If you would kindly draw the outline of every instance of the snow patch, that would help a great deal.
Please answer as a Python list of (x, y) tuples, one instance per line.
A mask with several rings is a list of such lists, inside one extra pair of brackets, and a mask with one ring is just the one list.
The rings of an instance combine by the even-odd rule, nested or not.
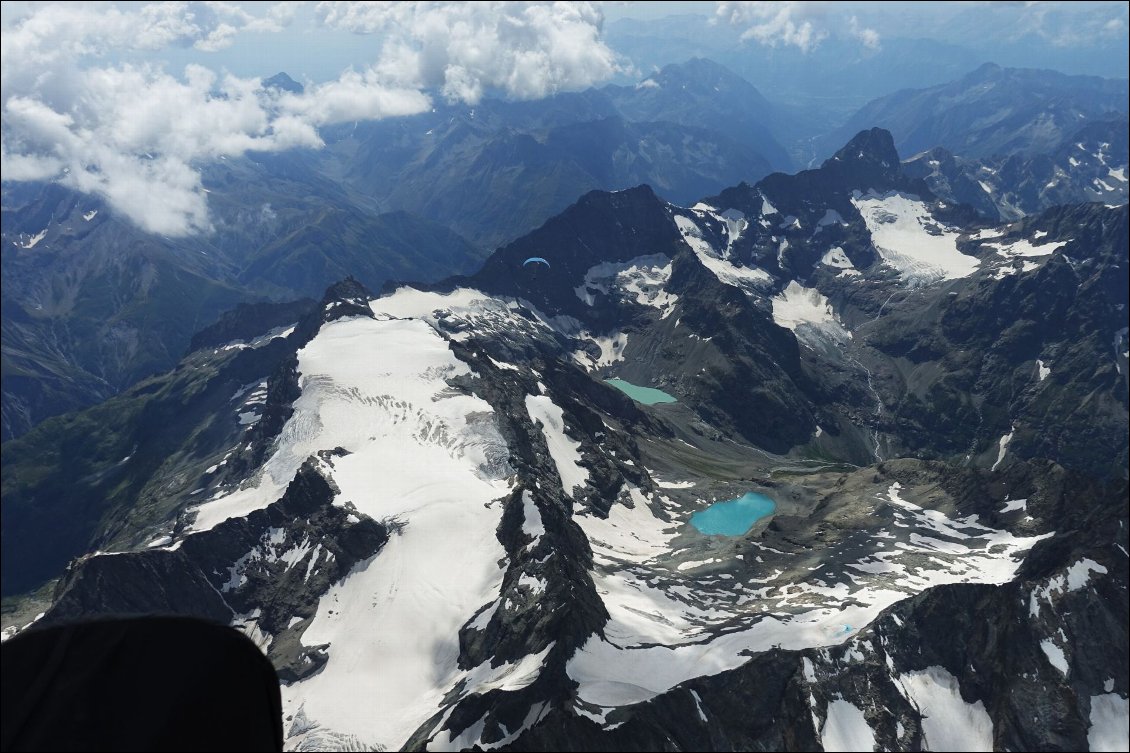
[(1106, 567), (1087, 558), (1083, 558), (1069, 567), (1067, 571), (1067, 591), (1073, 591), (1080, 590), (1090, 581), (1090, 573), (1107, 574), (1108, 571)]
[(658, 487), (668, 489), (676, 489), (691, 488), (697, 485), (692, 481), (655, 481)]
[(1089, 750), (1093, 752), (1102, 751), (1125, 751), (1130, 749), (1130, 737), (1127, 720), (1130, 715), (1130, 701), (1114, 693), (1090, 696), (1090, 709), (1088, 733), (1087, 737)]
[(1027, 503), (1027, 499), (1021, 499), (1012, 501), (1006, 500), (1003, 508), (999, 512), (1003, 514), (1019, 510), (1026, 510)]
[(1051, 664), (1060, 671), (1065, 678), (1068, 675), (1069, 667), (1064, 653), (1062, 649), (1049, 639), (1045, 639), (1041, 641), (1040, 647)]
[(1007, 230), (1006, 228), (985, 228), (970, 236), (969, 237), (970, 240), (986, 240), (1001, 237), (1006, 234)]
[(825, 253), (821, 259), (821, 263), (827, 266), (844, 270), (856, 268), (841, 247), (835, 246)]
[(734, 244), (737, 242), (748, 227), (748, 222), (743, 213), (736, 209), (730, 208), (717, 215), (725, 224), (727, 235), (727, 247), (726, 251), (727, 257)]
[(828, 299), (817, 290), (804, 287), (792, 279), (786, 288), (772, 299), (772, 312), (775, 323), (793, 331), (799, 339), (809, 342), (830, 340), (840, 342), (852, 339), (851, 333), (845, 328), (836, 315)]
[(1013, 425), (1008, 434), (1001, 437), (998, 444), (998, 456), (990, 471), (996, 471), (1003, 461), (1007, 453), (1007, 448), (1014, 436), (1015, 432), (1015, 425)]
[(537, 396), (527, 395), (525, 403), (528, 414), (532, 422), (541, 424), (541, 429), (550, 453), (562, 481), (563, 489), (567, 494), (572, 495), (576, 487), (586, 485), (589, 480), (588, 470), (583, 466), (579, 443), (567, 436), (564, 431), (564, 417), (562, 409), (547, 396), (541, 395)]
[(585, 350), (577, 350), (572, 354), (574, 361), (588, 370), (603, 368), (625, 360), (624, 351), (628, 342), (628, 334), (621, 332), (616, 332), (609, 335), (601, 336), (594, 336), (582, 332), (578, 339), (593, 343), (599, 348), (600, 354), (595, 359)]
[(982, 702), (968, 703), (962, 698), (957, 679), (941, 666), (932, 666), (922, 671), (904, 673), (898, 678), (898, 682), (912, 702), (917, 706), (922, 718), (922, 731), (926, 749), (937, 751), (985, 751), (993, 749), (993, 724)]
[(808, 657), (802, 657), (802, 670), (806, 681), (811, 684), (816, 682), (816, 678), (814, 666)]
[(37, 234), (29, 238), (28, 240), (21, 244), (16, 244), (26, 249), (30, 249), (36, 246), (40, 241), (44, 239), (47, 233), (47, 228), (45, 228)]
[(523, 522), (522, 529), (524, 534), (532, 538), (531, 547), (536, 547), (541, 537), (545, 532), (545, 528), (539, 511), (529, 491), (524, 489), (522, 497), (523, 505)]
[(831, 209), (827, 209), (824, 215), (817, 223), (817, 227), (818, 229), (832, 225), (839, 225), (846, 226), (848, 224), (839, 213), (837, 210)]
[(873, 751), (877, 748), (874, 732), (867, 723), (863, 711), (853, 704), (843, 699), (838, 699), (828, 703), (826, 720), (820, 731), (823, 750), (830, 752)]
[(682, 215), (675, 215), (674, 219), (684, 239), (704, 266), (708, 269), (722, 282), (747, 292), (764, 288), (772, 279), (768, 272), (758, 268), (736, 266), (723, 258), (704, 237), (702, 231), (693, 220)]
[(982, 248), (989, 248), (995, 250), (998, 254), (1007, 258), (1029, 258), (1049, 256), (1071, 241), (1063, 241), (1053, 242), (1036, 245), (1026, 238), (1009, 242), (987, 242), (982, 244)]
[(574, 519), (581, 527), (597, 555), (602, 558), (641, 563), (668, 552), (671, 539), (675, 537), (676, 525), (661, 519), (654, 511), (648, 499), (637, 487), (629, 486), (628, 491), (631, 507), (619, 500), (612, 505), (605, 519), (590, 515), (577, 515)]
[(660, 309), (663, 313), (662, 318), (666, 318), (671, 312), (678, 297), (666, 291), (665, 286), (671, 274), (671, 261), (665, 254), (653, 254), (636, 257), (626, 262), (607, 262), (596, 265), (587, 270), (583, 284), (573, 290), (579, 299), (589, 306), (594, 305), (597, 295), (607, 295), (614, 290), (619, 290), (634, 298), (638, 304)]

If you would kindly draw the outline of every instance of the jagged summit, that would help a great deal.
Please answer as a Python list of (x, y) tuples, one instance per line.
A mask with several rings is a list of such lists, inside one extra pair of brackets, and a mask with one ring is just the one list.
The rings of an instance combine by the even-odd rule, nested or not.
[[(680, 238), (666, 211), (666, 204), (647, 184), (616, 192), (593, 191), (581, 197), (576, 203), (532, 233), (501, 248), (490, 257), (479, 272), (467, 279), (468, 283), (488, 291), (522, 296), (539, 305), (570, 312), (582, 305), (573, 289), (583, 284), (587, 271), (597, 265), (623, 263), (637, 255), (642, 245), (654, 249), (655, 253), (673, 253)], [(549, 267), (526, 268), (522, 264), (530, 257), (543, 257), (549, 262)]]
[(891, 132), (882, 128), (873, 128), (860, 132), (854, 137), (830, 159), (825, 161), (822, 167), (829, 168), (831, 163), (855, 164), (871, 166), (885, 170), (890, 176), (897, 173), (900, 162)]
[(324, 308), (340, 306), (365, 307), (370, 299), (374, 297), (367, 287), (353, 276), (348, 276), (342, 280), (331, 284), (326, 290), (320, 304)]

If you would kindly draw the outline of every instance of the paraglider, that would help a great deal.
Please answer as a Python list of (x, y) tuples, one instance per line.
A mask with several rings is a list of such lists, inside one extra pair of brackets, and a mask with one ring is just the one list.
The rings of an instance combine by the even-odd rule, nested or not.
[(536, 282), (539, 272), (544, 264), (545, 269), (552, 269), (550, 264), (544, 257), (529, 257), (522, 263), (522, 271), (529, 275), (530, 282)]

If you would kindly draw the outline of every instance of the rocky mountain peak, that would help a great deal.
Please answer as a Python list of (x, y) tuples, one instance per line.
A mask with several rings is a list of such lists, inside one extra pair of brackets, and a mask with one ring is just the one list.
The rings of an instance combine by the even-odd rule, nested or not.
[[(661, 253), (672, 254), (677, 250), (680, 237), (665, 209), (666, 205), (648, 185), (615, 192), (593, 191), (581, 197), (576, 203), (532, 233), (497, 250), (471, 280), (473, 285), (488, 291), (523, 297), (549, 311), (574, 314), (584, 309), (574, 289), (583, 283), (587, 273), (596, 265), (621, 263), (642, 255)], [(543, 258), (546, 263), (524, 264), (528, 259)]]
[[(366, 286), (352, 276), (348, 276), (344, 279), (329, 286), (326, 291), (320, 304), (323, 309), (343, 307), (363, 307), (368, 312), (367, 302), (373, 295)], [(340, 318), (340, 314), (326, 320)]]
[(991, 62), (986, 62), (970, 73), (964, 79), (971, 83), (999, 78), (1004, 69), (998, 64)]
[(873, 167), (879, 168), (891, 175), (897, 174), (899, 166), (899, 156), (895, 146), (893, 137), (889, 131), (881, 128), (872, 128), (860, 132), (853, 138), (831, 158), (823, 163), (823, 168), (828, 168), (835, 163)]
[(303, 93), (304, 89), (303, 85), (296, 81), (284, 72), (280, 72), (268, 78), (263, 80), (262, 84), (265, 89), (273, 89), (282, 92), (297, 94)]

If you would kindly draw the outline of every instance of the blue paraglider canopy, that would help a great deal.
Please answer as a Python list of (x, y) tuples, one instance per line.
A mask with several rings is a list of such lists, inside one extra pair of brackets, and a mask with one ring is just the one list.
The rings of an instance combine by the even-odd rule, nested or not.
[(547, 268), (551, 268), (549, 262), (545, 259), (541, 257), (531, 257), (526, 259), (523, 263), (523, 267), (524, 267), (532, 263), (540, 263), (544, 264)]

